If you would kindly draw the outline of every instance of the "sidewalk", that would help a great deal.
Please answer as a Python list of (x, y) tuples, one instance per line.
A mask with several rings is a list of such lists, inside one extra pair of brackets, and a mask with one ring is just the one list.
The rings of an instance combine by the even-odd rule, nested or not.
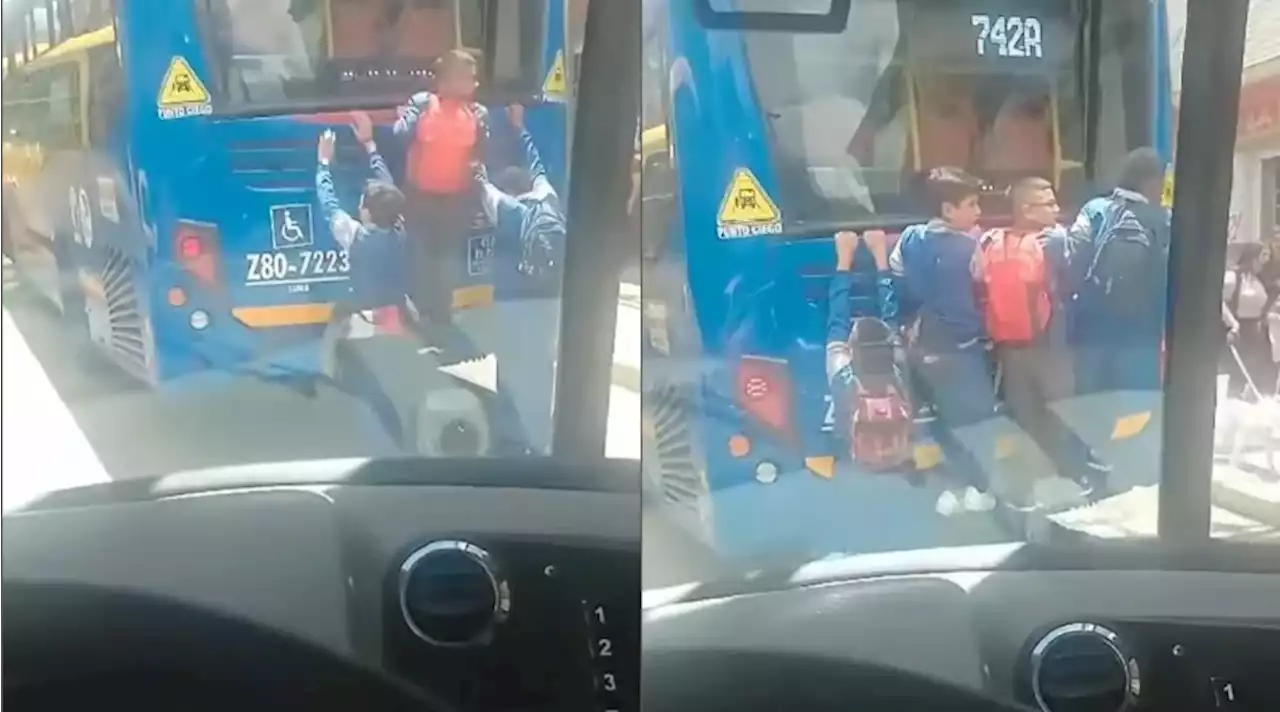
[(14, 323), (8, 311), (4, 310), (0, 344), (3, 350), (4, 375), (0, 389), (0, 429), (3, 433), (3, 446), (0, 450), (0, 461), (3, 507), (6, 512), (30, 502), (47, 492), (109, 481), (110, 477)]
[(614, 351), (614, 361), (609, 409), (609, 426), (607, 430), (606, 456), (615, 458), (640, 459), (641, 453), (639, 434), (641, 426), (640, 286), (624, 282), (620, 286), (620, 291)]
[(620, 286), (619, 302), (614, 350), (613, 384), (637, 394), (641, 391), (640, 371), (641, 367), (641, 315), (640, 286), (623, 282)]

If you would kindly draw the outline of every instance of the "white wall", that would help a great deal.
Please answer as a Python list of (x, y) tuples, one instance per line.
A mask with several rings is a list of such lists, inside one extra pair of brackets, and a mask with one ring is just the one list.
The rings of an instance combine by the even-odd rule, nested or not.
[(1234, 227), (1229, 234), (1232, 240), (1252, 241), (1257, 239), (1259, 227), (1260, 199), (1261, 195), (1260, 158), (1259, 153), (1237, 151), (1233, 163), (1233, 183), (1231, 201), (1231, 217)]

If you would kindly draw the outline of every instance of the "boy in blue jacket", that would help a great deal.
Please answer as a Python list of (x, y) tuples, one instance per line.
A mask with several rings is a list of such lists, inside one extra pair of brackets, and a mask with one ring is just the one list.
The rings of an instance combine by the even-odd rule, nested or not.
[(1171, 228), (1169, 211), (1161, 205), (1165, 168), (1164, 160), (1151, 148), (1138, 148), (1126, 157), (1117, 186), (1110, 194), (1088, 201), (1069, 230), (1074, 298), (1070, 335), (1077, 353), (1075, 378), (1078, 394), (1128, 390), (1158, 390), (1161, 386), (1161, 350), (1167, 307), (1167, 275)]
[(400, 447), (407, 435), (397, 408), (359, 352), (347, 339), (354, 333), (371, 329), (371, 310), (392, 306), (406, 317), (408, 278), (403, 220), (404, 196), (396, 186), (373, 138), (372, 123), (366, 114), (358, 112), (353, 115), (353, 132), (368, 154), (373, 178), (366, 181), (360, 197), (358, 219), (343, 209), (337, 195), (331, 170), (331, 163), (335, 154), (336, 134), (330, 130), (323, 132), (317, 146), (316, 186), (322, 217), (350, 264), (349, 293), (337, 306), (321, 341), (322, 369), (339, 388), (361, 399), (371, 408), (387, 436)]
[[(523, 107), (515, 104), (507, 109), (509, 124), (522, 150), (520, 163), (495, 172), (493, 183), (482, 173), (477, 176), (483, 209), (495, 232), (495, 264), (498, 271), (496, 304), (492, 312), (497, 321), (484, 330), (493, 340), (492, 349), (497, 358), (499, 393), (510, 401), (532, 452), (546, 455), (550, 446), (554, 365), (560, 309), (560, 270), (565, 240), (565, 219), (557, 192), (546, 176), (546, 169), (523, 120)], [(459, 317), (464, 322), (471, 314)]]
[(927, 224), (911, 226), (903, 233), (888, 262), (894, 276), (909, 347), (909, 359), (925, 394), (933, 401), (937, 416), (933, 424), (934, 436), (946, 457), (949, 470), (956, 476), (960, 490), (943, 492), (937, 503), (938, 512), (947, 517), (962, 510), (989, 511), (995, 507), (988, 475), (976, 453), (994, 454), (994, 445), (980, 428), (961, 438), (957, 431), (994, 419), (996, 412), (994, 386), (987, 356), (985, 322), (973, 287), (978, 258), (978, 242), (974, 234), (981, 214), (979, 202), (981, 181), (956, 168), (936, 168), (929, 173), (926, 186), (937, 216)]

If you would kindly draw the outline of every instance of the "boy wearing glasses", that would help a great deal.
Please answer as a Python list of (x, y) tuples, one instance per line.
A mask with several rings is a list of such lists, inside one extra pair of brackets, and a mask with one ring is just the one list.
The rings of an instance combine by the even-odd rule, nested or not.
[(1087, 496), (1098, 497), (1104, 492), (1109, 467), (1099, 461), (1092, 449), (1061, 420), (1048, 404), (1074, 395), (1071, 361), (1067, 358), (1063, 320), (1067, 284), (1066, 233), (1058, 224), (1059, 208), (1052, 183), (1043, 178), (1031, 177), (1018, 180), (1011, 188), (1014, 221), (1011, 228), (990, 230), (982, 236), (972, 270), (997, 364), (1008, 415), (1039, 445), (1061, 475), (1075, 481)]

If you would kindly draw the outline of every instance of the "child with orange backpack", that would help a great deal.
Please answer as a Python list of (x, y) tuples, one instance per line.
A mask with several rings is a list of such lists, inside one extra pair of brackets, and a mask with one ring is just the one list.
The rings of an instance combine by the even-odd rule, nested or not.
[(410, 243), (411, 298), (429, 337), (449, 333), (452, 322), (452, 293), (460, 275), (466, 274), (467, 238), (480, 209), (479, 190), (474, 176), (483, 170), (483, 151), (489, 132), (488, 111), (474, 99), (478, 87), (476, 59), (463, 50), (450, 50), (437, 61), (434, 92), (416, 93), (402, 109), (393, 131), (409, 140), (406, 168), (406, 214)]
[(1034, 177), (1021, 179), (1011, 188), (1014, 219), (1012, 229), (993, 229), (982, 236), (972, 268), (984, 314), (987, 334), (993, 346), (1008, 415), (1040, 446), (1062, 476), (1075, 480), (1090, 497), (1102, 496), (1110, 468), (1050, 409), (1050, 403), (1073, 395), (1072, 366), (1065, 349), (1065, 333), (1059, 317), (1063, 304), (1058, 289), (1064, 284), (1066, 235), (1058, 224), (1058, 206), (1051, 182)]

